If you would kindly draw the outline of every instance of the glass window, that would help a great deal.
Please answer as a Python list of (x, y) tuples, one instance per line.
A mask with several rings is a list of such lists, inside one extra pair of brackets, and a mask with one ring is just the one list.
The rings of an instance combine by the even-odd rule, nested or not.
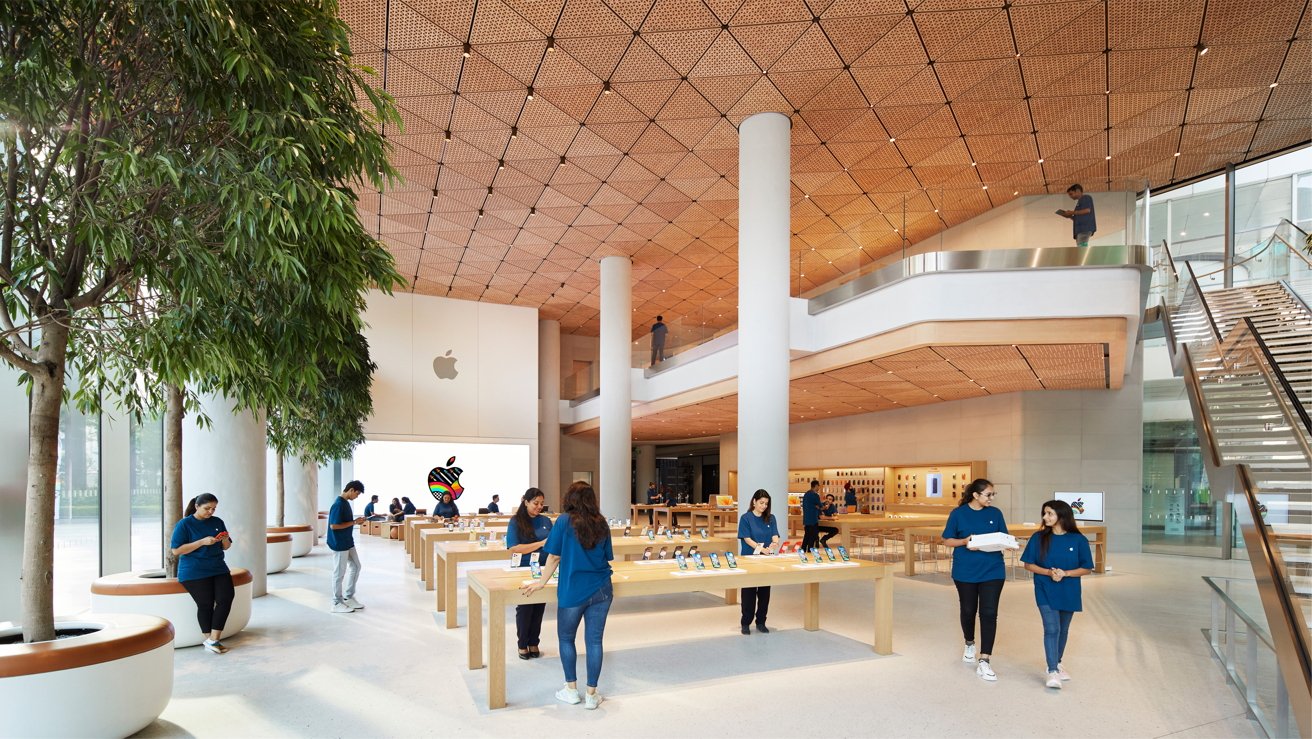
[(157, 569), (163, 566), (163, 515), (162, 495), (163, 433), (162, 418), (154, 418), (132, 426), (130, 440), (130, 490), (132, 567), (133, 571)]
[(57, 615), (73, 614), (88, 609), (90, 585), (100, 574), (100, 419), (98, 414), (86, 415), (67, 405), (61, 411), (56, 490), (54, 576), (54, 607)]

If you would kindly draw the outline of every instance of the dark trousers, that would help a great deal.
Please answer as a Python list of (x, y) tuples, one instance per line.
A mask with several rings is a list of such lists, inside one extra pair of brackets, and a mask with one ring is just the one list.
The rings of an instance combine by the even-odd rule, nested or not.
[(839, 529), (831, 526), (817, 526), (817, 532), (825, 534), (820, 539), (819, 543), (822, 547), (827, 546), (830, 540), (839, 533)]
[(804, 525), (804, 533), (801, 546), (804, 550), (808, 551), (812, 548), (818, 545), (819, 539), (819, 533), (820, 527), (818, 525)]
[(541, 628), (546, 604), (516, 605), (516, 622), (518, 649), (524, 649), (539, 646)]
[(986, 655), (992, 654), (995, 637), (999, 602), (1005, 580), (1001, 579), (976, 583), (970, 582), (954, 581), (959, 594), (961, 624), (965, 641), (974, 642), (976, 614), (978, 614), (981, 636), (979, 654)]
[(746, 627), (750, 625), (754, 619), (759, 626), (766, 622), (771, 594), (771, 587), (747, 587), (740, 590), (741, 606), (741, 626)]
[(230, 573), (180, 582), (197, 604), (198, 610), (197, 615), (200, 628), (206, 635), (215, 630), (221, 631), (225, 626), (235, 596), (235, 592)]

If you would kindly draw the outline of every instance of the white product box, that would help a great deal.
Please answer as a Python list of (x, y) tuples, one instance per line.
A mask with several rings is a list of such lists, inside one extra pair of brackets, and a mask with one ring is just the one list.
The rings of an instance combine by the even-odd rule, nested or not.
[(1019, 549), (1019, 545), (1015, 537), (1009, 534), (999, 532), (972, 536), (967, 547), (972, 550), (994, 552)]

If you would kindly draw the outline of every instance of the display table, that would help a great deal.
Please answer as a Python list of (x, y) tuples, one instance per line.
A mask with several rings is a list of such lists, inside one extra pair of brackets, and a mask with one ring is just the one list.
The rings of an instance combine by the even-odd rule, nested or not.
[[(632, 504), (630, 520), (635, 524), (640, 526), (644, 524), (639, 523), (642, 519), (647, 519), (647, 525), (654, 525), (654, 511), (664, 506), (658, 504)], [(644, 513), (648, 516), (639, 516)]]
[[(472, 542), (477, 546), (478, 535), (488, 535), (490, 548), (494, 543), (503, 548), (507, 525), (503, 524), (482, 529), (458, 529), (451, 531), (444, 529), (425, 529), (420, 532), (420, 574), (425, 586), (425, 590), (433, 590), (436, 583), (434, 560), (434, 547), (439, 542)], [(612, 538), (618, 539), (624, 532), (624, 526), (611, 527)]]
[[(647, 565), (637, 562), (613, 562), (612, 586), (615, 598), (644, 595), (697, 592), (709, 589), (795, 585), (804, 585), (804, 628), (809, 631), (819, 630), (820, 617), (819, 584), (826, 582), (871, 580), (875, 586), (873, 614), (873, 650), (879, 654), (892, 654), (893, 580), (890, 565), (859, 561), (817, 565), (801, 565), (793, 555), (771, 557), (739, 557), (737, 570), (680, 571), (672, 564)], [(468, 579), (469, 618), (468, 661), (470, 670), (484, 668), (482, 611), (486, 602), (488, 615), (488, 708), (505, 708), (507, 607), (522, 604), (556, 602), (555, 585), (549, 585), (526, 598), (519, 589), (527, 579), (527, 571), (489, 570), (470, 572)]]
[[(509, 568), (509, 555), (502, 540), (482, 547), (477, 542), (457, 541), (440, 541), (435, 544), (436, 610), (445, 613), (445, 627), (458, 628), (456, 600), (458, 565), (466, 562), (503, 560)], [(736, 550), (736, 544), (731, 546), (722, 539), (703, 540), (695, 537), (689, 542), (678, 538), (672, 543), (662, 537), (653, 542), (642, 536), (612, 536), (612, 549), (618, 562), (628, 558), (639, 559), (649, 546), (653, 548), (653, 559), (661, 547), (666, 547), (671, 553), (676, 546), (683, 545), (685, 553), (691, 546), (697, 546), (705, 555), (713, 551), (722, 556), (724, 551)], [(726, 589), (726, 604), (736, 603), (736, 589)], [(528, 568), (518, 570), (523, 577), (528, 577)], [(641, 565), (645, 567), (657, 567), (661, 565)]]
[[(909, 527), (904, 530), (904, 571), (907, 576), (916, 576), (915, 540), (919, 538), (931, 538), (936, 540), (942, 537), (943, 525)], [(1106, 525), (1079, 524), (1080, 532), (1088, 538), (1094, 559), (1094, 574), (1105, 574), (1106, 558), (1107, 530)], [(1028, 538), (1038, 533), (1042, 529), (1041, 525), (1008, 524), (1008, 532), (1019, 539)], [(1024, 546), (1019, 550), (1023, 552)]]
[(691, 515), (693, 511), (708, 510), (708, 505), (676, 505), (674, 506), (658, 506), (654, 508), (656, 525), (664, 525), (671, 528), (692, 528), (692, 522)]
[(738, 511), (734, 509), (710, 508), (703, 508), (690, 511), (691, 527), (695, 530), (704, 527), (712, 530), (716, 528), (736, 526), (738, 519)]
[(839, 529), (839, 533), (836, 537), (839, 544), (851, 549), (852, 532), (856, 530), (871, 530), (888, 532), (913, 527), (939, 526), (941, 532), (941, 527), (946, 524), (947, 517), (938, 515), (923, 515), (907, 514), (900, 516), (891, 516), (871, 514), (841, 514), (831, 521), (823, 521), (821, 525), (832, 526)]

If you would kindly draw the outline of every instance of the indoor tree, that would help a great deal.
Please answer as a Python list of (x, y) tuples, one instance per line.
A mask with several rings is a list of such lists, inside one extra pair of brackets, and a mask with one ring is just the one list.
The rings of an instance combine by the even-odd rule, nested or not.
[[(87, 412), (97, 410), (102, 397), (118, 397), (130, 412), (143, 412), (161, 404), (182, 411), (179, 391), (165, 404), (163, 387), (226, 391), (250, 407), (270, 407), (322, 375), (316, 360), (276, 354), (278, 349), (357, 334), (369, 271), (394, 276), (386, 252), (360, 225), (352, 185), (362, 179), (379, 188), (393, 175), (381, 126), (398, 120), (389, 100), (365, 80), (368, 70), (352, 65), (347, 30), (331, 0), (284, 0), (273, 4), (232, 0), (175, 0), (162, 4), (122, 0), (6, 0), (0, 7), (0, 358), (21, 372), (30, 397), (21, 623), (26, 641), (53, 640), (53, 526), (59, 414), (66, 393)], [(336, 320), (288, 321), (296, 305), (321, 307)], [(327, 294), (315, 294), (323, 277), (305, 265), (334, 269)], [(261, 314), (242, 315), (240, 308), (282, 306)], [(65, 380), (70, 368), (78, 379), (72, 388)]]

